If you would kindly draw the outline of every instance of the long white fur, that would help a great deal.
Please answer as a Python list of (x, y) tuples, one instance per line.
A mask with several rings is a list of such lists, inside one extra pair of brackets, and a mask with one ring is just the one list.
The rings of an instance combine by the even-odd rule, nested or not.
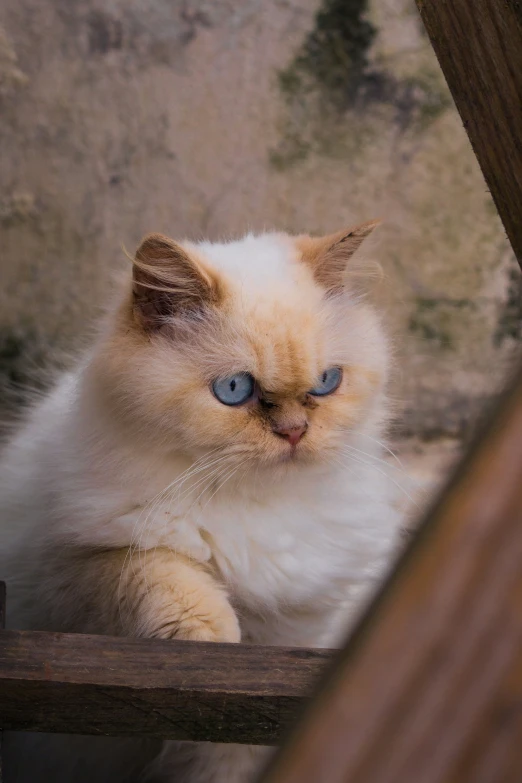
[[(382, 466), (381, 429), (386, 416), (385, 393), (380, 391), (361, 425), (343, 434), (344, 448), (322, 460), (281, 474), (258, 466), (254, 455), (235, 460), (215, 448), (204, 455), (172, 451), (168, 459), (146, 438), (137, 442), (90, 393), (92, 359), (97, 348), (75, 371), (64, 376), (46, 399), (30, 412), (24, 426), (6, 446), (0, 467), (0, 577), (8, 581), (8, 627), (18, 628), (47, 627), (40, 603), (60, 600), (46, 581), (45, 562), (50, 552), (73, 546), (120, 548), (142, 551), (164, 546), (203, 563), (212, 563), (239, 613), (242, 638), (256, 643), (323, 646), (337, 644), (389, 561), (398, 529), (391, 484)], [(185, 245), (203, 255), (211, 267), (224, 274), (247, 310), (299, 304), (302, 273), (296, 265), (293, 244), (285, 235), (266, 235), (221, 245)], [(143, 758), (151, 762), (148, 779), (203, 783), (248, 781), (259, 754), (237, 746), (171, 747), (168, 743), (154, 762), (155, 751), (143, 750)], [(343, 314), (353, 333), (336, 328), (330, 349), (373, 367), (385, 361), (385, 344), (374, 319), (358, 316), (358, 304), (353, 304), (354, 315)], [(82, 753), (97, 759), (96, 782), (123, 780), (115, 766), (104, 761), (112, 746), (120, 754), (121, 745), (104, 744), (97, 757), (96, 743), (58, 742), (61, 765), (53, 774), (55, 783), (80, 783), (84, 778), (76, 767)], [(40, 779), (25, 739), (12, 738), (10, 753), (30, 759), (11, 783), (37, 783)], [(334, 303), (325, 310), (325, 320), (338, 318)], [(135, 750), (126, 749), (122, 755), (127, 765)], [(85, 779), (94, 780), (92, 767), (86, 767)], [(55, 738), (46, 747), (56, 748)], [(348, 297), (342, 307), (351, 307)]]

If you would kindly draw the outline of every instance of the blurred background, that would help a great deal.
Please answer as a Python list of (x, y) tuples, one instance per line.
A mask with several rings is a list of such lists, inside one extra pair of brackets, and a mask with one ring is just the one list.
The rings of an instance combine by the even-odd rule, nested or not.
[(0, 380), (5, 418), (18, 403), (24, 386), (42, 379), (42, 369), (60, 362), (59, 357), (83, 344), (109, 294), (113, 272), (125, 263), (122, 245), (132, 250), (144, 232), (161, 231), (177, 238), (227, 238), (249, 230), (277, 229), (327, 233), (376, 216), (385, 219), (372, 255), (381, 263), (385, 274), (373, 293), (394, 337), (396, 362), (393, 392), (398, 408), (392, 438), (421, 482), (432, 483), (450, 462), (481, 408), (500, 386), (521, 338), (521, 284), (515, 260), (412, 0), (3, 0), (0, 9), (0, 271)]

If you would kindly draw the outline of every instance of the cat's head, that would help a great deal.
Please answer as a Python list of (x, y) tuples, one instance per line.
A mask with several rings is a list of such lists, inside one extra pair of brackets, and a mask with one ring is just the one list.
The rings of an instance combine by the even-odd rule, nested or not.
[(377, 223), (372, 222), (323, 238), (269, 233), (223, 244), (176, 242), (158, 234), (145, 237), (136, 254), (129, 291), (94, 362), (111, 412), (133, 436), (164, 451), (182, 452), (195, 457), (212, 452), (244, 465), (291, 466), (333, 458), (352, 433), (371, 428), (384, 416), (384, 387), (387, 370), (387, 346), (374, 312), (350, 291), (347, 274), (353, 254)]

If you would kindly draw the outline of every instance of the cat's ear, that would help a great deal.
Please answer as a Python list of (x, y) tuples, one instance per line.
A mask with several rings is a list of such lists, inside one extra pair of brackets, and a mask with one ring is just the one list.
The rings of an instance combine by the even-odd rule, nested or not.
[(312, 237), (304, 235), (296, 237), (296, 245), (303, 261), (312, 269), (316, 281), (329, 292), (334, 293), (342, 289), (345, 271), (349, 261), (366, 237), (370, 235), (379, 224), (380, 220), (372, 220), (346, 230), (322, 237)]
[(217, 302), (218, 290), (217, 282), (195, 257), (175, 242), (160, 234), (150, 234), (144, 238), (137, 251), (133, 265), (133, 308), (136, 319), (146, 331), (154, 331), (165, 325), (171, 317), (197, 310), (201, 311), (205, 305)]

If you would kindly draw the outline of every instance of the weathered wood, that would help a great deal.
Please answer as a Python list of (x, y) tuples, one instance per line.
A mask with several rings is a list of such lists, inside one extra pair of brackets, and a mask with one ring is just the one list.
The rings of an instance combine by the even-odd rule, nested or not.
[(522, 778), (522, 371), (510, 392), (499, 402), (494, 417), (425, 521), (359, 626), (288, 744), (279, 752), (262, 783), (467, 783), (519, 783)]
[(332, 653), (325, 650), (292, 649), (241, 645), (147, 640), (57, 633), (2, 631), (0, 635), (0, 726), (6, 729), (104, 735), (139, 736), (204, 741), (275, 744), (310, 692)]
[(520, 0), (415, 0), (492, 195), (518, 260), (522, 266), (522, 4)]

